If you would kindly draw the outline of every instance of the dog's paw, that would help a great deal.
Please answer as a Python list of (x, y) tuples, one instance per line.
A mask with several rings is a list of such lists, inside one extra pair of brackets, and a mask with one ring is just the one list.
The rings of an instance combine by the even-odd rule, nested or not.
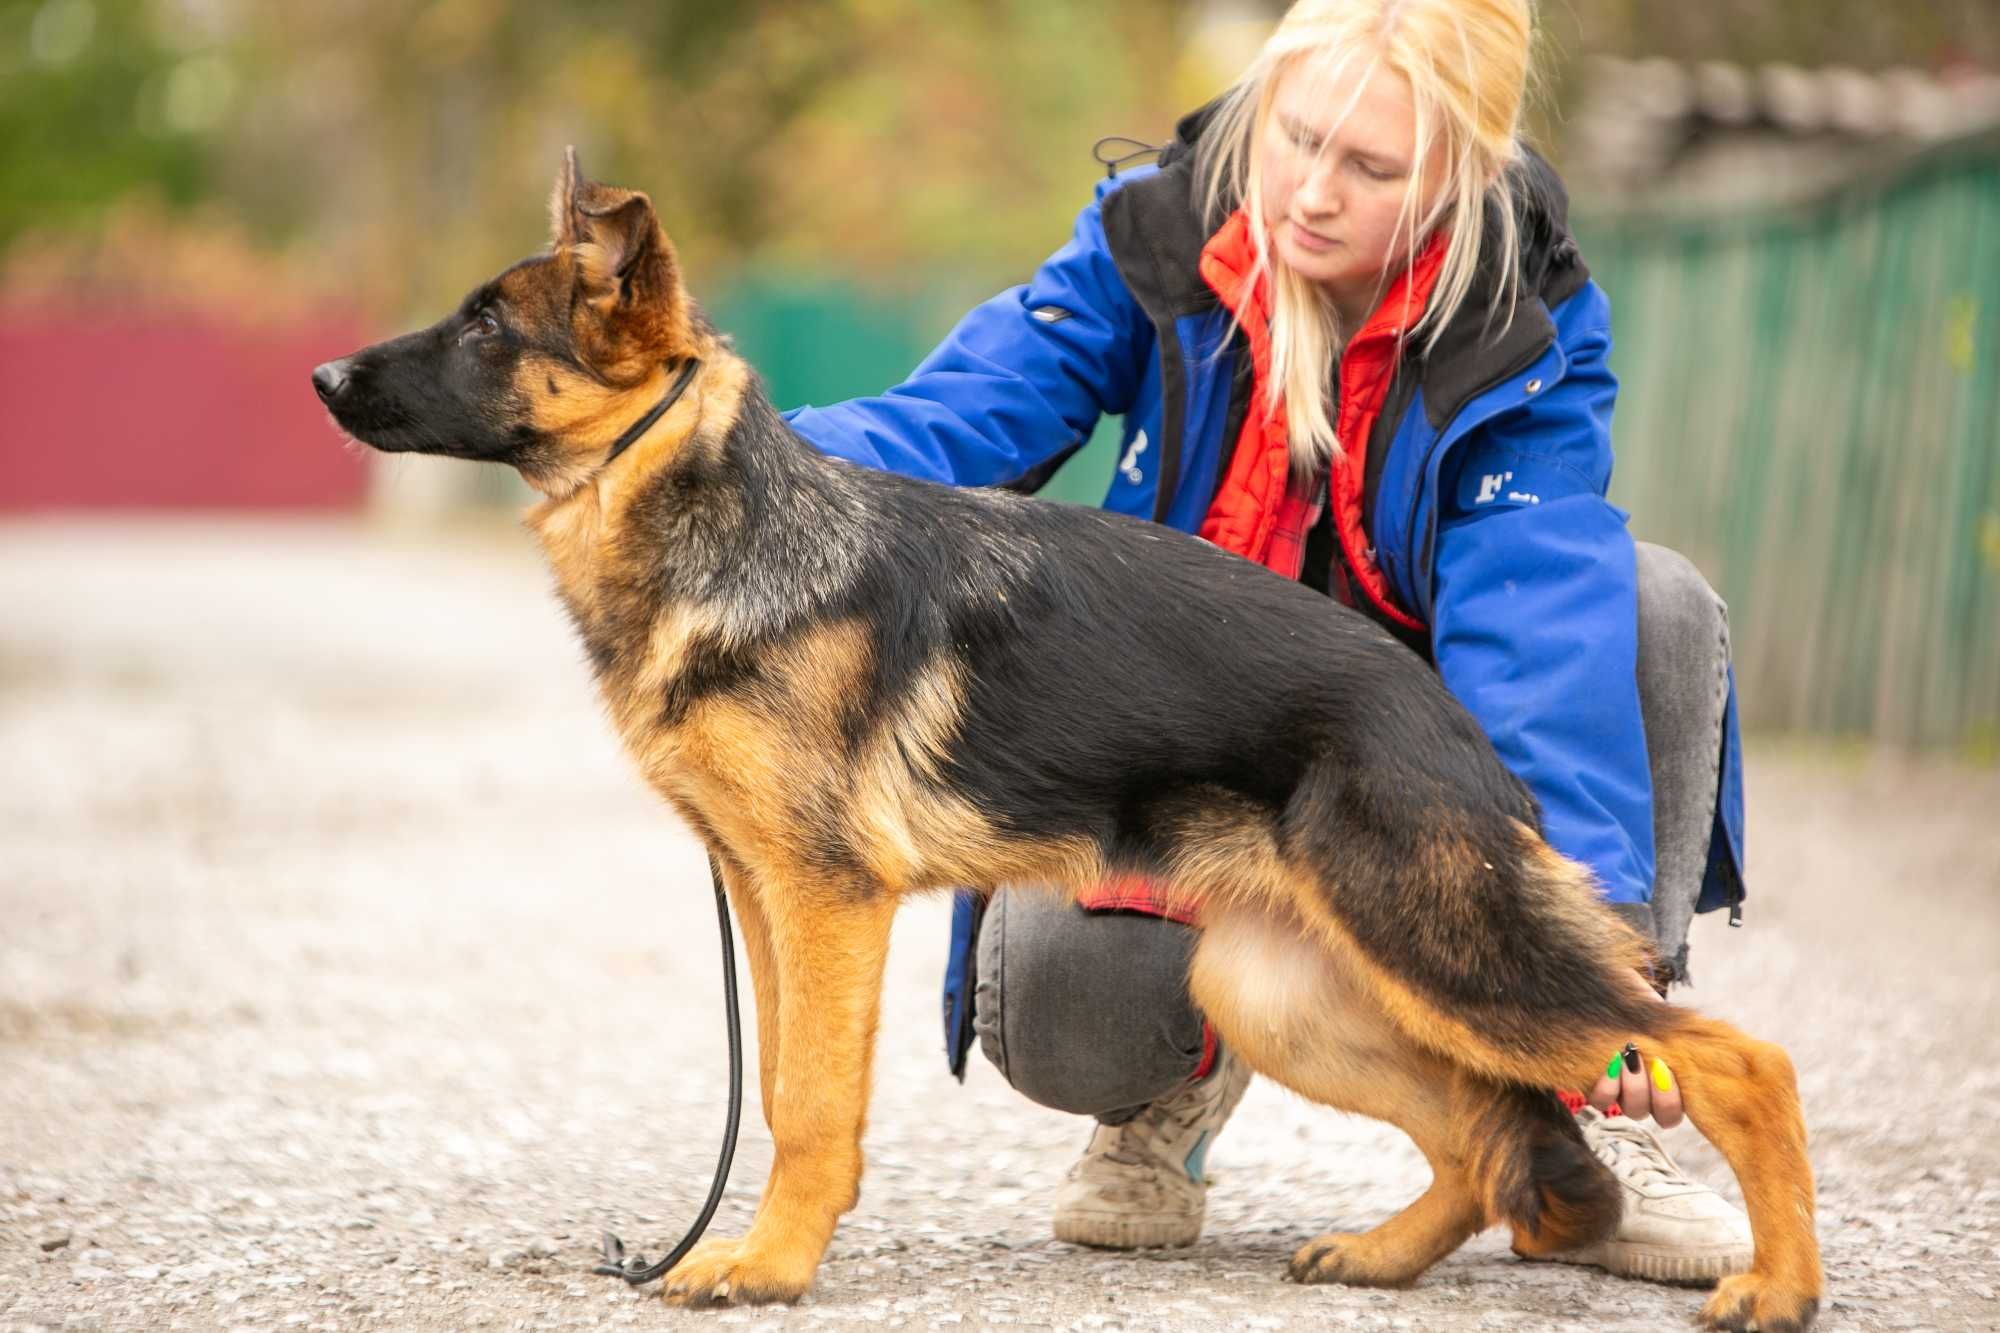
[(661, 1295), (668, 1303), (690, 1308), (796, 1301), (810, 1285), (814, 1266), (790, 1264), (752, 1249), (744, 1239), (718, 1238), (702, 1241), (665, 1276)]
[(1289, 1280), (1305, 1284), (1336, 1283), (1358, 1286), (1395, 1287), (1407, 1286), (1416, 1277), (1406, 1267), (1387, 1264), (1365, 1235), (1351, 1233), (1329, 1233), (1310, 1240), (1296, 1252), (1288, 1267)]
[(1700, 1318), (1703, 1327), (1733, 1333), (1798, 1333), (1811, 1325), (1818, 1310), (1818, 1295), (1753, 1272), (1723, 1279), (1703, 1307)]

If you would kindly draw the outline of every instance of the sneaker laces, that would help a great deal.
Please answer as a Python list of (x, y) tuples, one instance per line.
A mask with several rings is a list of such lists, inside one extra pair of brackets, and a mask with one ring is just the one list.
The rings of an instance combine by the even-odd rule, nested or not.
[(1640, 1188), (1656, 1184), (1689, 1184), (1689, 1180), (1667, 1153), (1663, 1144), (1647, 1129), (1626, 1117), (1602, 1117), (1595, 1122), (1596, 1142), (1593, 1146), (1596, 1157), (1622, 1179)]
[(1188, 1128), (1199, 1116), (1202, 1109), (1202, 1099), (1181, 1093), (1160, 1099), (1132, 1119), (1116, 1126), (1105, 1126), (1114, 1132), (1117, 1144), (1104, 1155), (1127, 1164), (1138, 1165), (1161, 1156), (1158, 1145), (1172, 1137), (1174, 1131)]
[(1153, 1102), (1131, 1120), (1115, 1125), (1100, 1125), (1100, 1132), (1109, 1131), (1113, 1143), (1099, 1155), (1125, 1165), (1141, 1166), (1166, 1160), (1162, 1145), (1193, 1125), (1211, 1110), (1214, 1102), (1222, 1094), (1222, 1070), (1219, 1064), (1207, 1076)]

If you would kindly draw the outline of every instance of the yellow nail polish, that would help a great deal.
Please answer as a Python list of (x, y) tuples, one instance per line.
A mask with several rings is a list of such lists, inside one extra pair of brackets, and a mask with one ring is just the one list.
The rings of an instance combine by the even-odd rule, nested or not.
[(1662, 1091), (1672, 1091), (1672, 1083), (1668, 1070), (1663, 1061), (1656, 1057), (1652, 1063), (1653, 1080), (1656, 1087)]

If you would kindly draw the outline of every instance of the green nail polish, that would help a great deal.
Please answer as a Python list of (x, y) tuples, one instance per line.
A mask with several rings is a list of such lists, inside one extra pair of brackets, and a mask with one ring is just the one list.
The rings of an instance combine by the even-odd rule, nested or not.
[(1620, 1076), (1621, 1053), (1614, 1053), (1605, 1069), (1605, 1079), (1617, 1080)]

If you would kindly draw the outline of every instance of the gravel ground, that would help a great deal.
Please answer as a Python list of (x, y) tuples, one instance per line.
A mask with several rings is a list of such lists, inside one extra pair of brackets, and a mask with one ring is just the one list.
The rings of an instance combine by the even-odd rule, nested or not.
[[(978, 1061), (961, 1090), (939, 1060), (936, 977), (945, 941), (945, 904), (915, 905), (899, 924), (890, 969), (864, 1192), (801, 1306), (689, 1314), (589, 1272), (603, 1226), (653, 1253), (679, 1235), (707, 1190), (726, 1087), (714, 922), (701, 851), (631, 776), (611, 739), (527, 537), (508, 527), (416, 534), (358, 526), (230, 523), (15, 523), (0, 530), (0, 1328), (411, 1329), (830, 1325), (1184, 1328), (1647, 1329), (1685, 1326), (1699, 1294), (1514, 1260), (1489, 1231), (1402, 1294), (1283, 1284), (1283, 1259), (1316, 1231), (1371, 1226), (1421, 1190), (1422, 1161), (1395, 1131), (1314, 1108), (1260, 1082), (1215, 1148), (1207, 1236), (1192, 1250), (1118, 1257), (1051, 1241), (1047, 1200), (1088, 1127), (1020, 1100)], [(1753, 899), (1745, 931), (1699, 923), (1692, 1000), (1788, 1046), (1799, 1066), (1819, 1181), (1832, 1330), (2000, 1326), (2000, 1141), (1992, 1127), (2000, 1077), (1975, 1032), (2000, 1009), (2000, 772), (1844, 749), (1761, 744), (1751, 751)], [(771, 1156), (753, 1094), (719, 1232), (745, 1226)], [(1685, 1126), (1669, 1138), (1693, 1171), (1734, 1193), (1720, 1159)]]

